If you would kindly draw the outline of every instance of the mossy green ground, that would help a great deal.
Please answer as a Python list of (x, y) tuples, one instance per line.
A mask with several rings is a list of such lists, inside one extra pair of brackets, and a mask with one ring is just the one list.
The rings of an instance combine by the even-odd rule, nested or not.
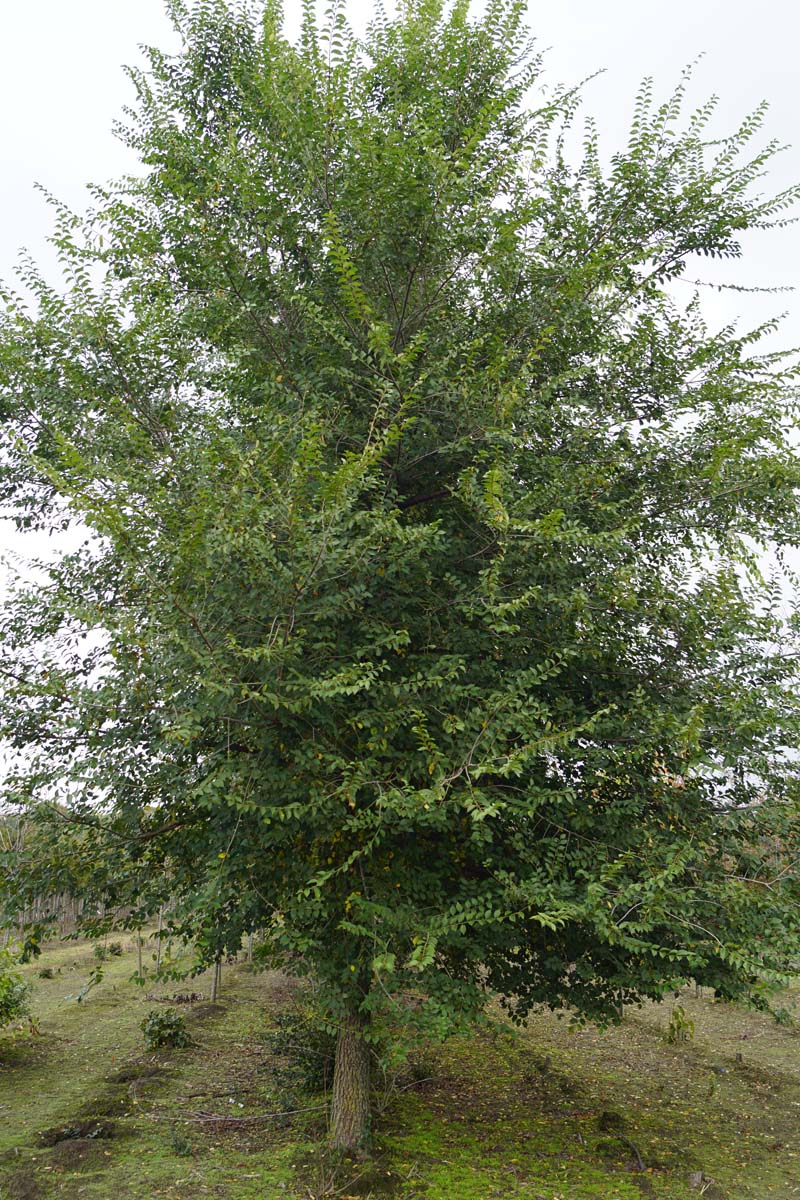
[[(320, 1147), (324, 1134), (324, 1097), (287, 1095), (265, 1036), (278, 1013), (293, 1005), (293, 985), (277, 973), (254, 974), (243, 965), (225, 967), (221, 1002), (213, 1007), (204, 999), (180, 1006), (196, 1044), (188, 1050), (146, 1052), (139, 1026), (146, 1013), (175, 991), (209, 994), (209, 977), (140, 989), (131, 980), (137, 962), (134, 944), (125, 941), (125, 953), (103, 964), (104, 978), (79, 1004), (76, 998), (95, 963), (86, 943), (53, 944), (26, 972), (34, 987), (35, 1026), (0, 1035), (0, 1197), (4, 1200), (87, 1200), (216, 1197), (228, 1200), (317, 1200), (324, 1196), (433, 1200), (481, 1200), (516, 1197), (538, 1200), (690, 1200), (702, 1194), (709, 1200), (785, 1200), (800, 1196), (800, 1033), (765, 1016), (686, 992), (677, 999), (696, 1026), (693, 1039), (670, 1045), (666, 1037), (672, 1004), (629, 1011), (619, 1029), (573, 1031), (553, 1014), (538, 1014), (519, 1034), (498, 1023), (425, 1052), (377, 1121), (375, 1158), (366, 1164), (334, 1162)], [(39, 978), (42, 966), (53, 968), (53, 979)]]

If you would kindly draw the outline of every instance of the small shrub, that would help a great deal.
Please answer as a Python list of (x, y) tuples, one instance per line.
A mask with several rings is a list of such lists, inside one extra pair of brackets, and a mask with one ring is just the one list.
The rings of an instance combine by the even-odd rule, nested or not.
[(266, 1034), (265, 1041), (270, 1048), (284, 1063), (274, 1070), (276, 1080), (282, 1088), (289, 1090), (295, 1089), (308, 1092), (319, 1092), (327, 1089), (332, 1081), (335, 1052), (335, 1039), (332, 1033), (323, 1026), (316, 1013), (311, 1010), (299, 1010), (278, 1015), (275, 1019), (275, 1027)]
[(776, 1024), (785, 1027), (794, 1027), (796, 1023), (796, 1019), (794, 1013), (789, 1009), (785, 1007), (779, 1007), (772, 1010), (772, 1014)]
[(185, 1048), (192, 1044), (191, 1036), (186, 1028), (183, 1016), (173, 1011), (151, 1010), (141, 1023), (141, 1028), (144, 1034), (149, 1049), (172, 1048)]
[(44, 966), (38, 970), (38, 974), (39, 978), (44, 979), (54, 979), (54, 971), (52, 967)]
[(6, 951), (0, 951), (0, 1027), (28, 1013), (29, 985), (20, 978), (11, 968), (13, 960), (10, 954)]
[(194, 1151), (193, 1145), (183, 1132), (174, 1125), (170, 1130), (170, 1144), (173, 1151), (178, 1157), (189, 1157), (193, 1155)]
[(667, 1029), (666, 1038), (668, 1043), (673, 1044), (681, 1043), (691, 1039), (694, 1034), (694, 1022), (687, 1015), (684, 1008), (680, 1005), (673, 1008)]
[(93, 949), (93, 953), (96, 960), (100, 962), (106, 961), (108, 958), (121, 956), (123, 952), (123, 947), (121, 942), (116, 941), (105, 944), (96, 943)]

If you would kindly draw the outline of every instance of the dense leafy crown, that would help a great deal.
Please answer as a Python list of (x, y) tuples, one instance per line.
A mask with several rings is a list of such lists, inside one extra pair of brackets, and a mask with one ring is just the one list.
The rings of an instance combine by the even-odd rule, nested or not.
[(337, 7), (319, 30), (309, 2), (297, 45), (282, 36), (280, 7), (171, 2), (181, 53), (151, 51), (124, 136), (148, 171), (96, 196), (96, 209), (80, 221), (59, 208), (55, 238), (70, 287), (61, 296), (25, 264), (35, 312), (9, 291), (0, 333), (4, 502), (23, 526), (82, 522), (92, 537), (48, 569), (43, 584), (18, 588), (4, 618), (2, 733), (24, 755), (5, 792), (38, 818), (24, 852), (6, 860), (9, 898), (78, 888), (137, 920), (169, 899), (172, 928), (194, 936), (207, 957), (265, 926), (273, 949), (376, 1017), (410, 986), (428, 996), (426, 1014), (449, 1023), (476, 1011), (487, 988), (501, 991), (517, 1014), (542, 1001), (598, 1017), (692, 976), (726, 994), (753, 993), (787, 967), (797, 943), (797, 804), (795, 668), (778, 585), (760, 579), (758, 547), (797, 540), (794, 374), (789, 360), (759, 350), (762, 333), (706, 327), (698, 303), (673, 287), (695, 255), (738, 256), (741, 231), (779, 222), (792, 194), (766, 200), (752, 189), (774, 147), (748, 153), (761, 112), (726, 139), (706, 135), (713, 104), (682, 116), (684, 85), (661, 107), (642, 89), (627, 146), (604, 164), (591, 127), (570, 166), (575, 94), (536, 91), (540, 69), (515, 0), (491, 0), (478, 21), (461, 1), (405, 0), (396, 19), (378, 12), (364, 41), (355, 41)]

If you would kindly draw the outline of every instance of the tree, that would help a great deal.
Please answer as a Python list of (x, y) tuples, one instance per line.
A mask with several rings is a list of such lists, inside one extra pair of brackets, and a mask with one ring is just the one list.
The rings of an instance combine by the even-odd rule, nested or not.
[(172, 58), (152, 49), (123, 137), (148, 171), (96, 195), (96, 207), (82, 221), (57, 205), (56, 238), (69, 286), (61, 296), (25, 263), (34, 312), (8, 289), (0, 343), (4, 503), (22, 527), (88, 527), (86, 543), (47, 566), (46, 583), (17, 589), (4, 620), (3, 734), (24, 756), (5, 793), (38, 821), (37, 836), (5, 872), (9, 904), (55, 888), (94, 897), (135, 925), (170, 899), (168, 932), (193, 938), (205, 963), (262, 927), (276, 958), (317, 978), (338, 1042), (332, 1121), (333, 1144), (352, 1151), (368, 1143), (370, 1061), (410, 1025), (440, 1032), (476, 1018), (493, 992), (520, 1021), (534, 1005), (568, 1006), (580, 1019), (613, 1020), (620, 1004), (660, 996), (686, 978), (759, 1003), (790, 968), (798, 933), (797, 876), (796, 656), (778, 582), (761, 577), (759, 547), (793, 545), (798, 527), (794, 361), (758, 347), (765, 330), (709, 329), (693, 290), (684, 302), (677, 286), (697, 257), (738, 256), (743, 231), (779, 223), (795, 191), (765, 199), (753, 191), (775, 146), (750, 151), (762, 110), (725, 139), (707, 135), (713, 103), (682, 117), (684, 84), (661, 106), (642, 88), (628, 145), (604, 165), (590, 125), (574, 168), (568, 159), (578, 95), (534, 92), (540, 73), (516, 0), (491, 0), (480, 21), (462, 1), (406, 0), (396, 20), (378, 13), (363, 44), (353, 39), (337, 6), (320, 32), (308, 3), (298, 45), (283, 38), (280, 7), (171, 2), (184, 49)]

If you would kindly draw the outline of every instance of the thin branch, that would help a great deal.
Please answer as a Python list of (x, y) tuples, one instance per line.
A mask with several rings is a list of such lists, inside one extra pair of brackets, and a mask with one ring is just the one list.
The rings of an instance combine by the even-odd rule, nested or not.
[(210, 1113), (190, 1113), (189, 1118), (196, 1123), (212, 1123), (216, 1122), (228, 1124), (251, 1124), (266, 1120), (276, 1119), (307, 1112), (321, 1111), (326, 1108), (326, 1103), (312, 1106), (279, 1112), (264, 1113), (251, 1116), (235, 1116), (229, 1113), (214, 1114)]
[(450, 498), (452, 494), (449, 489), (441, 489), (437, 491), (425, 493), (420, 493), (402, 500), (398, 506), (401, 510), (406, 510), (421, 504), (437, 500)]

